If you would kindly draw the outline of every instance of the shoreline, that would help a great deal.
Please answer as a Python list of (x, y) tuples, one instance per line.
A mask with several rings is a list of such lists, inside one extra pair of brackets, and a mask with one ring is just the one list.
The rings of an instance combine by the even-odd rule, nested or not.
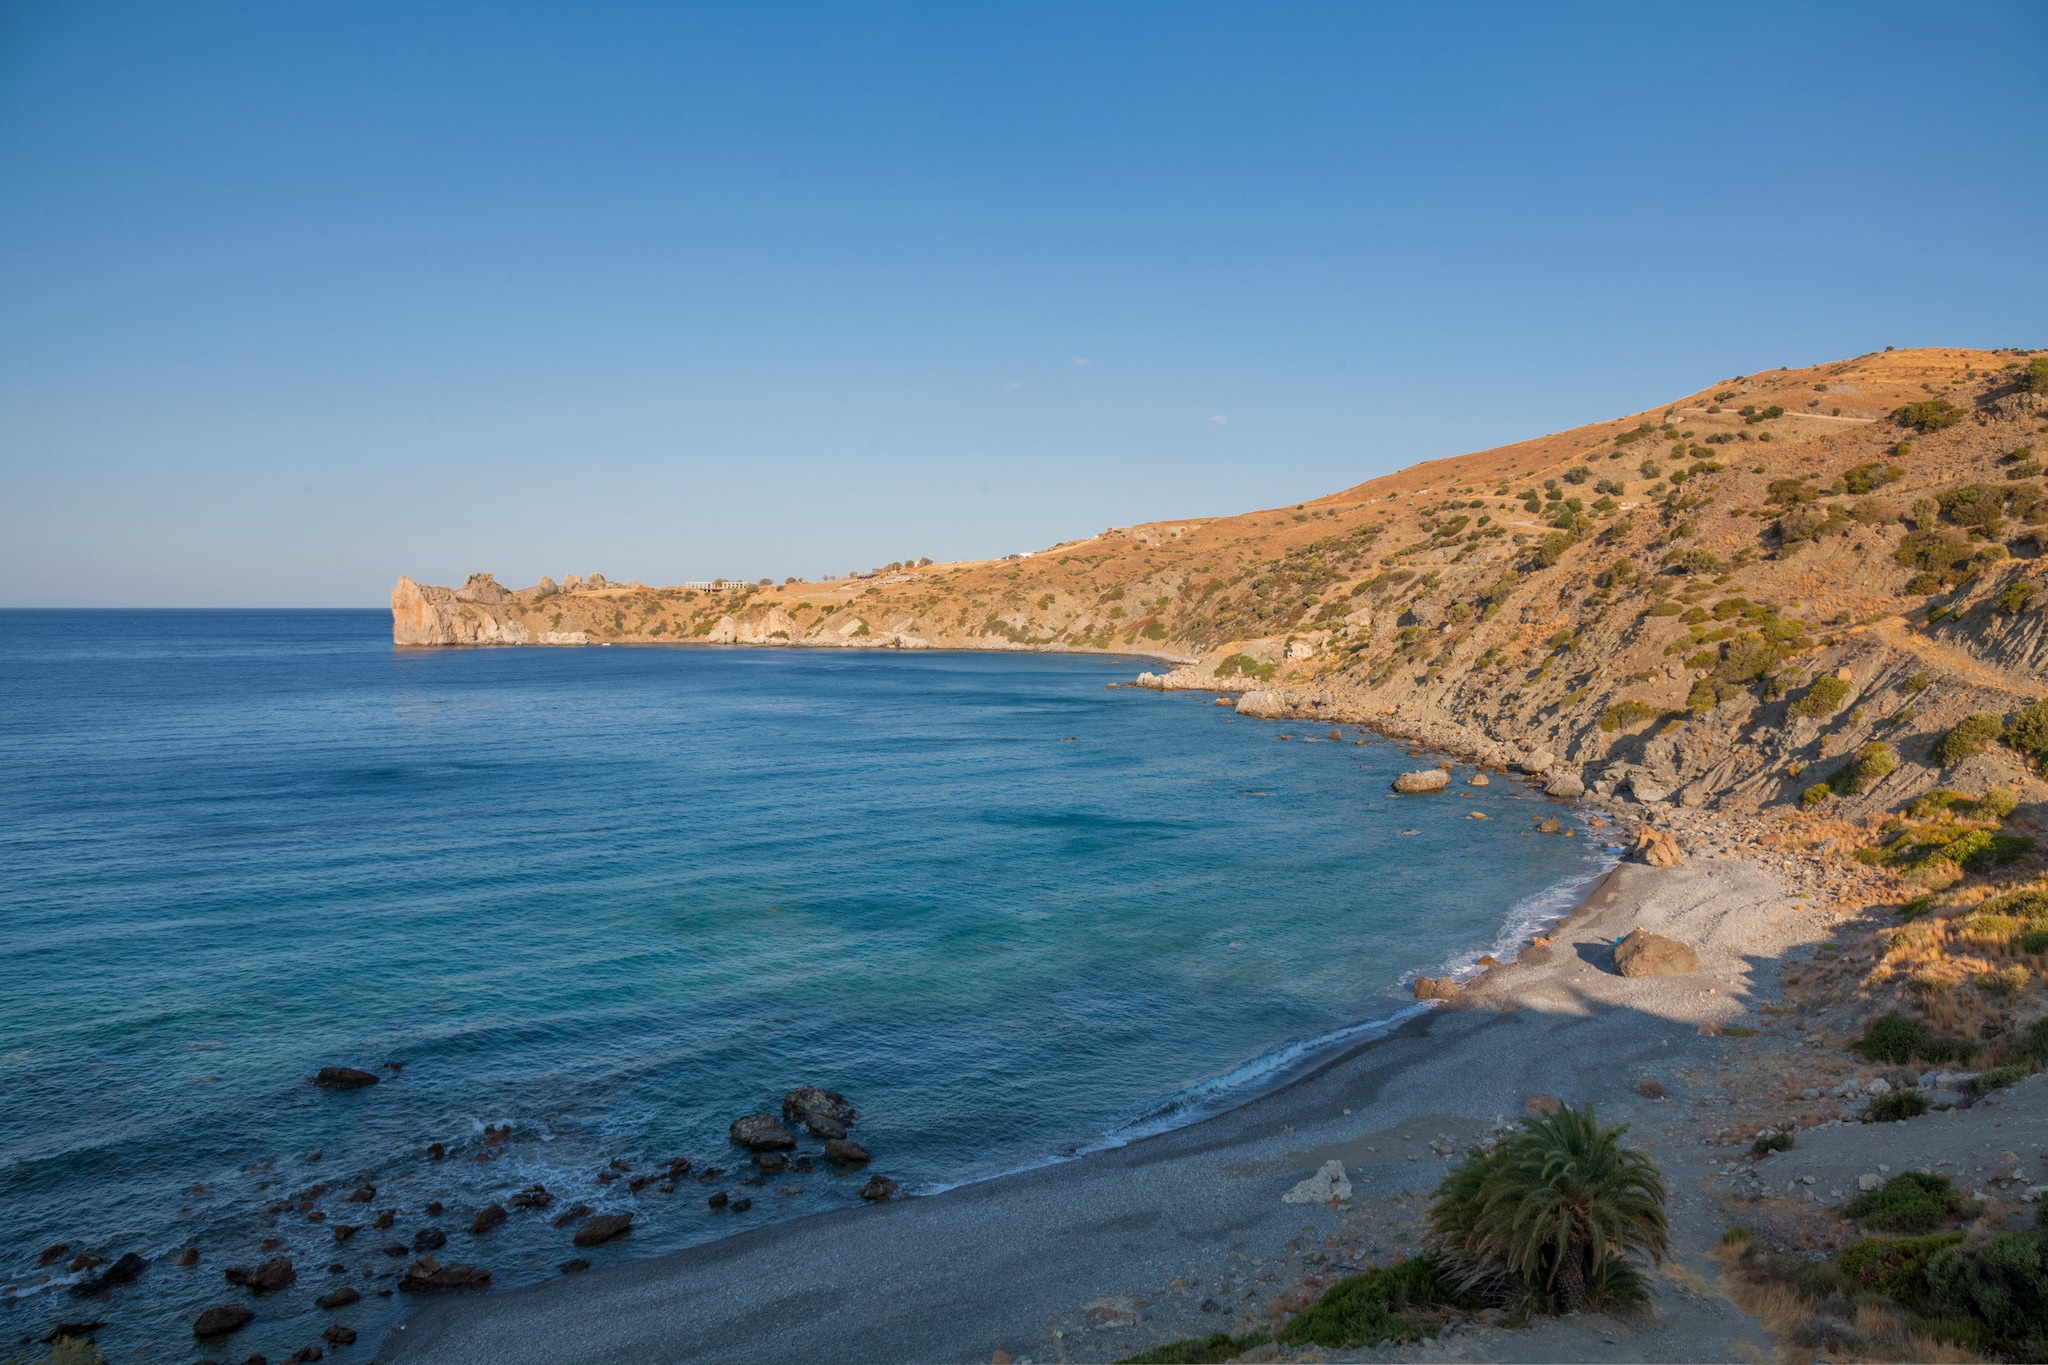
[[(1547, 938), (1580, 940), (1577, 953), (1494, 965), (1441, 1008), (1425, 1008), (1376, 1035), (1309, 1060), (1275, 1087), (1220, 1112), (1126, 1142), (873, 1209), (851, 1209), (772, 1224), (693, 1248), (487, 1297), (426, 1301), (384, 1340), (379, 1361), (726, 1361), (797, 1350), (850, 1359), (986, 1359), (998, 1348), (1017, 1358), (1113, 1359), (1159, 1340), (1259, 1325), (1279, 1308), (1261, 1292), (1249, 1312), (1209, 1294), (1210, 1313), (1173, 1286), (1229, 1280), (1231, 1256), (1293, 1262), (1302, 1283), (1317, 1278), (1287, 1239), (1306, 1217), (1328, 1238), (1338, 1238), (1390, 1189), (1401, 1206), (1427, 1193), (1455, 1153), (1542, 1093), (1596, 1103), (1605, 1117), (1647, 1115), (1655, 1103), (1634, 1092), (1639, 1074), (1708, 1066), (1730, 1045), (1707, 1028), (1744, 1018), (1776, 988), (1749, 953), (1768, 944), (1781, 955), (1825, 932), (1821, 917), (1800, 914), (1775, 878), (1748, 862), (1659, 869), (1625, 862), (1594, 878)], [(1596, 965), (1602, 948), (1638, 921), (1700, 946), (1703, 968), (1694, 977), (1626, 979)], [(1278, 1197), (1334, 1152), (1364, 1183), (1356, 1209), (1286, 1205)], [(773, 1306), (810, 1296), (882, 1303), (858, 1329), (782, 1320)], [(1368, 1137), (1406, 1125), (1457, 1138), (1408, 1153), (1398, 1165), (1379, 1160)], [(994, 1263), (1031, 1280), (1032, 1322), (1021, 1321), (998, 1283), (957, 1269)], [(679, 1319), (676, 1304), (717, 1304), (717, 1330)], [(1101, 1230), (1129, 1226), (1137, 1239), (1105, 1252)], [(1035, 1247), (1027, 1263), (1010, 1264), (1018, 1246)], [(1204, 1209), (1222, 1216), (1190, 1225), (1191, 1211)], [(1712, 1274), (1700, 1248), (1694, 1273)]]

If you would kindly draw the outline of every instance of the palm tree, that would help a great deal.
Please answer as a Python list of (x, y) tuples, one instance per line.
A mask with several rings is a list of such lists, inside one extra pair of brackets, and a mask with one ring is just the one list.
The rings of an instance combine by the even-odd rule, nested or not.
[(1602, 1300), (1641, 1298), (1640, 1280), (1625, 1255), (1640, 1251), (1659, 1263), (1667, 1248), (1664, 1182), (1649, 1158), (1619, 1145), (1627, 1124), (1600, 1126), (1592, 1109), (1562, 1106), (1545, 1118), (1524, 1120), (1523, 1130), (1502, 1138), (1491, 1153), (1475, 1148), (1439, 1185), (1431, 1211), (1432, 1241), (1466, 1288), (1514, 1289), (1553, 1302), (1564, 1311), (1580, 1311)]

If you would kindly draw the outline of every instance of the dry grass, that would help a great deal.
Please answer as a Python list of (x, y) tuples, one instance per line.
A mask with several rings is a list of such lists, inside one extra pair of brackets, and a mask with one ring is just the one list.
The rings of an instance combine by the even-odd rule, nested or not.
[(1801, 1258), (1773, 1255), (1746, 1240), (1718, 1245), (1711, 1254), (1724, 1268), (1720, 1280), (1723, 1293), (1740, 1308), (1754, 1316), (1778, 1342), (1778, 1365), (1804, 1365), (1817, 1361), (1930, 1362), (1938, 1364), (1982, 1361), (1983, 1357), (1915, 1330), (1907, 1313), (1886, 1301), (1870, 1295), (1852, 1297), (1817, 1268), (1806, 1272), (1807, 1284), (1796, 1282), (1803, 1268), (1813, 1265)]

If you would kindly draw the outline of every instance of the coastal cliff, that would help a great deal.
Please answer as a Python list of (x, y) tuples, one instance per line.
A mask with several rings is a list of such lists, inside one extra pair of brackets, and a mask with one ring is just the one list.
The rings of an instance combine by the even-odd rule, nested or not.
[(1003, 561), (901, 564), (832, 582), (665, 587), (574, 578), (511, 591), (483, 573), (452, 590), (401, 579), (393, 596), (394, 638), (401, 645), (725, 644), (851, 648), (1063, 650), (1152, 654), (1172, 665), (1140, 685), (1244, 694), (1240, 710), (1360, 723), (1487, 760), (1542, 771), (1559, 789), (1747, 811), (1784, 801), (1855, 821), (1941, 786), (2035, 794), (2026, 754), (2010, 746), (1940, 743), (1967, 716), (2012, 717), (2048, 690), (2048, 596), (2039, 580), (2048, 509), (2034, 448), (2048, 428), (2048, 355), (1942, 348), (1880, 352), (1833, 364), (1732, 378), (1652, 410), (1475, 454), (1429, 462), (1291, 508), (1126, 527)]

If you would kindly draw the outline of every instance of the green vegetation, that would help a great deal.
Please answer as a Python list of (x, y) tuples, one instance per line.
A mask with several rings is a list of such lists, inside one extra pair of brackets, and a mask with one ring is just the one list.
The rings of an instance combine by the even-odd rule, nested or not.
[(2037, 393), (2048, 393), (2048, 356), (2035, 356), (2018, 377), (2016, 383), (2020, 390)]
[(1813, 784), (1803, 789), (1800, 795), (1801, 807), (1810, 809), (1820, 804), (1833, 794), (1831, 786), (1825, 782)]
[(1900, 426), (1909, 427), (1926, 434), (1955, 425), (1964, 415), (1963, 410), (1944, 399), (1930, 399), (1904, 405), (1890, 415)]
[(1780, 1132), (1757, 1138), (1753, 1142), (1750, 1149), (1753, 1157), (1761, 1158), (1769, 1153), (1791, 1150), (1795, 1144), (1793, 1136), (1789, 1133)]
[(1838, 1263), (1846, 1276), (1862, 1289), (1883, 1295), (1910, 1308), (1923, 1309), (1932, 1305), (1925, 1273), (1927, 1263), (1938, 1253), (1963, 1241), (1965, 1233), (1952, 1232), (1908, 1239), (1873, 1239), (1858, 1241), (1844, 1251)]
[(1852, 467), (1842, 474), (1843, 490), (1852, 495), (1865, 495), (1903, 477), (1904, 470), (1896, 466), (1884, 466), (1873, 463), (1864, 463)]
[(1600, 728), (1606, 732), (1613, 732), (1651, 718), (1659, 714), (1656, 708), (1635, 699), (1625, 699), (1609, 706), (1600, 717)]
[(1260, 663), (1247, 654), (1240, 653), (1229, 656), (1220, 662), (1214, 670), (1215, 676), (1224, 677), (1239, 675), (1258, 680), (1269, 680), (1275, 672), (1274, 665)]
[(1933, 747), (1932, 756), (1944, 767), (1983, 752), (2002, 737), (2005, 727), (2001, 717), (1988, 713), (1975, 713), (1962, 720)]
[(2048, 751), (2048, 702), (2037, 702), (2018, 712), (2004, 729), (2001, 738), (2006, 745), (2031, 757), (2039, 758)]
[(1626, 1255), (1635, 1251), (1660, 1262), (1667, 1247), (1664, 1181), (1647, 1157), (1620, 1144), (1627, 1125), (1600, 1125), (1592, 1110), (1563, 1105), (1543, 1119), (1524, 1119), (1522, 1130), (1502, 1138), (1490, 1152), (1475, 1148), (1439, 1184), (1430, 1213), (1433, 1242), (1449, 1270), (1468, 1289), (1490, 1284), (1527, 1306), (1568, 1312), (1603, 1306), (1611, 1310), (1640, 1304), (1646, 1296), (1640, 1275)]
[(1959, 1217), (1968, 1209), (1965, 1200), (1953, 1189), (1950, 1177), (1907, 1171), (1891, 1178), (1877, 1190), (1867, 1191), (1844, 1206), (1843, 1216), (1877, 1230), (1921, 1235), (1935, 1231), (1950, 1219)]
[(1451, 1309), (1476, 1310), (1481, 1299), (1453, 1281), (1439, 1257), (1427, 1256), (1393, 1264), (1341, 1282), (1327, 1290), (1315, 1306), (1288, 1323), (1280, 1338), (1288, 1344), (1346, 1348), (1370, 1347), (1384, 1340), (1411, 1342), (1436, 1335)]
[(1799, 717), (1823, 717), (1833, 714), (1847, 698), (1849, 691), (1848, 684), (1830, 674), (1815, 681), (1803, 696), (1789, 706), (1787, 715)]
[(1827, 786), (1837, 794), (1846, 796), (1861, 794), (1898, 768), (1898, 758), (1890, 746), (1880, 741), (1870, 741), (1859, 748), (1853, 762), (1844, 765), (1830, 777)]
[(2005, 1345), (1999, 1353), (2026, 1360), (2043, 1360), (2043, 1338), (2048, 1336), (2048, 1261), (2039, 1227), (2031, 1232), (2005, 1232), (1973, 1245), (1966, 1242), (1938, 1252), (1927, 1262), (1924, 1273), (1930, 1300), (1948, 1313), (1965, 1314), (1984, 1323), (1994, 1341)]
[(1192, 1338), (1165, 1344), (1142, 1353), (1123, 1358), (1121, 1365), (1213, 1365), (1231, 1360), (1271, 1340), (1270, 1334), (1254, 1333), (1235, 1338), (1219, 1331), (1204, 1338)]
[(1869, 1107), (1871, 1119), (1878, 1122), (1899, 1121), (1923, 1115), (1928, 1111), (1930, 1103), (1926, 1096), (1914, 1090), (1903, 1090), (1875, 1097)]
[(2009, 1087), (2031, 1074), (2031, 1068), (2023, 1063), (2014, 1063), (1985, 1071), (1977, 1077), (1973, 1087), (1981, 1094)]
[(1874, 1022), (1863, 1037), (1849, 1046), (1868, 1061), (1902, 1065), (1917, 1059), (1932, 1063), (1965, 1062), (1973, 1050), (1973, 1045), (1965, 1040), (1940, 1038), (1922, 1025), (1892, 1013)]
[(1683, 609), (1677, 602), (1669, 601), (1664, 601), (1656, 604), (1645, 613), (1648, 616), (1661, 617), (1678, 616)]

